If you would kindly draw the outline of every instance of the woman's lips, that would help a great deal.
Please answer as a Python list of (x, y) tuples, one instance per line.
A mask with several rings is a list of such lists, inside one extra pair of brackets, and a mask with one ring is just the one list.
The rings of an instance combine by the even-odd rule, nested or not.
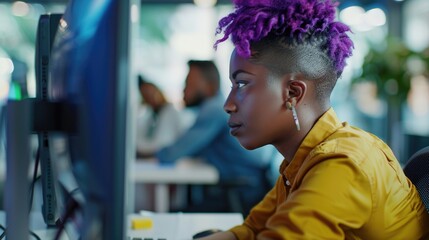
[(230, 134), (234, 136), (237, 134), (242, 125), (242, 124), (232, 122), (228, 122), (228, 126), (230, 127)]

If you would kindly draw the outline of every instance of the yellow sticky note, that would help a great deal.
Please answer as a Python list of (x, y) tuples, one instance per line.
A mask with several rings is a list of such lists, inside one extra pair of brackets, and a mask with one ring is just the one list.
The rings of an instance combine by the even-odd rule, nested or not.
[(131, 225), (132, 229), (136, 230), (143, 229), (149, 229), (153, 227), (153, 223), (152, 219), (148, 218), (136, 218), (131, 220)]

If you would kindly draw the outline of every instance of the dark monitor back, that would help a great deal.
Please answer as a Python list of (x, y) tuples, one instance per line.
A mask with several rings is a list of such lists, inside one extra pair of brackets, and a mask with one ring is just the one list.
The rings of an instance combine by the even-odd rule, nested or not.
[[(36, 99), (40, 101), (48, 101), (48, 84), (50, 80), (50, 62), (51, 50), (60, 19), (62, 15), (60, 14), (42, 14), (39, 19), (36, 38), (35, 57), (36, 87)], [(37, 155), (40, 159), (42, 190), (42, 200), (43, 198), (42, 209), (43, 219), (48, 226), (55, 226), (57, 221), (59, 218), (59, 211), (57, 199), (57, 186), (55, 182), (53, 162), (56, 160), (51, 158), (49, 150), (49, 134), (47, 131), (37, 132), (38, 138), (38, 153)], [(47, 118), (41, 121), (46, 122)], [(52, 118), (55, 116), (49, 116)]]
[(51, 101), (63, 102), (74, 106), (77, 110), (75, 118), (77, 125), (77, 132), (71, 135), (56, 135), (56, 141), (64, 137), (65, 150), (70, 157), (72, 171), (85, 200), (82, 210), (83, 222), (81, 232), (82, 239), (124, 239), (125, 213), (125, 189), (126, 149), (127, 140), (126, 129), (126, 121), (128, 101), (128, 41), (129, 1), (117, 0), (99, 0), (95, 1), (81, 0), (71, 0), (68, 5), (59, 25), (51, 55), (52, 67), (51, 81), (48, 90), (48, 96)]

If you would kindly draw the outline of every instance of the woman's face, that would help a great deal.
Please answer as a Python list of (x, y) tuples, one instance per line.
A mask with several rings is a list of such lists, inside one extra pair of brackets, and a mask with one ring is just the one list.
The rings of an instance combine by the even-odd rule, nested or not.
[(232, 87), (224, 106), (225, 111), (230, 115), (228, 123), (231, 129), (231, 134), (237, 138), (243, 147), (250, 149), (254, 149), (269, 144), (273, 144), (285, 137), (290, 120), (286, 116), (287, 111), (285, 106), (283, 84), (280, 79), (270, 79), (269, 70), (265, 67), (251, 62), (247, 59), (241, 57), (233, 51), (230, 62), (230, 78)]
[(162, 106), (165, 102), (163, 97), (162, 94), (159, 89), (158, 89), (154, 86), (150, 84), (143, 84), (140, 88), (140, 89), (142, 96), (146, 103), (150, 105), (151, 107), (156, 109), (157, 108)]

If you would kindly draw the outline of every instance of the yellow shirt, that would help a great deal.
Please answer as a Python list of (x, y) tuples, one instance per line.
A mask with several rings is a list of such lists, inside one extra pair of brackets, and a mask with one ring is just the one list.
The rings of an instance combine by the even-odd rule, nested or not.
[(283, 161), (280, 170), (281, 175), (274, 187), (259, 204), (255, 206), (242, 225), (230, 229), (238, 239), (294, 239), (357, 239), (408, 240), (421, 239), (429, 236), (429, 215), (426, 211), (413, 184), (405, 176), (401, 167), (388, 146), (376, 137), (361, 130), (339, 121), (332, 107), (320, 118), (304, 140), (290, 163)]

